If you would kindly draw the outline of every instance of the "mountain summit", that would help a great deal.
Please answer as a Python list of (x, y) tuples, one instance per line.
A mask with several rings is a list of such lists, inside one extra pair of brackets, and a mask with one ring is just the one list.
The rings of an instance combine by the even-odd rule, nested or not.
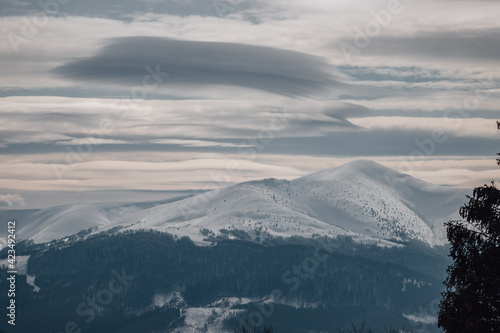
[(298, 179), (323, 180), (336, 179), (340, 177), (356, 176), (360, 175), (364, 175), (381, 178), (387, 173), (394, 174), (398, 174), (395, 171), (371, 160), (359, 159), (344, 164), (340, 166), (326, 169), (320, 171), (303, 177)]
[(128, 229), (153, 229), (191, 238), (201, 244), (211, 237), (241, 237), (259, 242), (265, 238), (299, 236), (304, 237), (348, 235), (359, 241), (375, 242), (387, 245), (392, 242), (413, 239), (433, 245), (445, 244), (446, 240), (443, 223), (449, 219), (458, 217), (457, 213), (465, 194), (464, 190), (430, 184), (393, 170), (369, 160), (357, 160), (338, 167), (324, 170), (292, 181), (272, 179), (242, 183), (172, 203), (151, 208), (118, 220), (102, 228), (107, 229), (118, 226)]
[(33, 239), (37, 244), (73, 235), (79, 230), (91, 228), (92, 232), (115, 230), (128, 230), (151, 229), (170, 233), (180, 237), (187, 236), (198, 244), (209, 244), (214, 240), (225, 238), (237, 238), (259, 242), (267, 238), (298, 236), (308, 238), (320, 236), (335, 237), (341, 235), (349, 236), (358, 241), (392, 245), (396, 242), (415, 239), (433, 246), (447, 243), (443, 222), (458, 218), (458, 209), (465, 200), (466, 190), (434, 185), (398, 172), (369, 160), (357, 160), (340, 166), (320, 171), (291, 181), (272, 178), (242, 183), (172, 202), (152, 204), (106, 204), (74, 205), (24, 212), (18, 220), (25, 220), (18, 236), (22, 239)]

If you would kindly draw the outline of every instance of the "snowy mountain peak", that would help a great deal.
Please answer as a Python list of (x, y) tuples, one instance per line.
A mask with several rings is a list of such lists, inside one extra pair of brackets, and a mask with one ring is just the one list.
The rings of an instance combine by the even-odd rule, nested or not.
[(298, 179), (301, 180), (315, 180), (319, 181), (338, 180), (348, 180), (354, 178), (358, 179), (361, 178), (367, 178), (384, 183), (393, 183), (395, 179), (408, 178), (406, 177), (412, 178), (410, 176), (402, 174), (394, 170), (370, 160), (363, 159), (359, 159), (344, 164), (340, 166), (326, 169)]
[(303, 237), (348, 235), (359, 241), (386, 243), (395, 240), (415, 239), (433, 245), (446, 243), (443, 223), (451, 218), (456, 218), (459, 205), (463, 203), (464, 191), (430, 184), (400, 173), (372, 161), (357, 160), (335, 168), (328, 169), (291, 181), (271, 178), (239, 184), (169, 204), (158, 206), (112, 223), (106, 230), (118, 225), (137, 230), (147, 228), (189, 237), (197, 243), (203, 243), (219, 237), (240, 237), (258, 242), (266, 238), (299, 236)]
[(338, 167), (325, 170), (291, 181), (272, 178), (238, 184), (177, 201), (142, 208), (137, 205), (115, 209), (96, 204), (94, 211), (90, 205), (83, 211), (76, 206), (62, 209), (68, 212), (57, 210), (50, 217), (47, 209), (42, 222), (40, 212), (26, 219), (39, 223), (19, 230), (27, 233), (21, 238), (33, 238), (35, 242), (67, 237), (69, 230), (75, 231), (74, 210), (78, 208), (79, 214), (87, 216), (81, 229), (97, 226), (97, 231), (150, 229), (188, 237), (199, 244), (208, 244), (222, 237), (237, 238), (259, 242), (267, 238), (299, 236), (308, 238), (318, 236), (335, 237), (341, 235), (349, 236), (356, 240), (391, 245), (396, 240), (417, 240), (433, 245), (446, 243), (444, 221), (458, 218), (458, 208), (464, 203), (466, 190), (434, 185), (403, 174), (369, 160), (357, 160)]

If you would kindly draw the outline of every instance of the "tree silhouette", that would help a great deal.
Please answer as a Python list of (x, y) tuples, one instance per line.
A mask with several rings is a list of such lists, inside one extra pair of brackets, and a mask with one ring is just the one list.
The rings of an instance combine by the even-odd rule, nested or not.
[(251, 326), (247, 324), (248, 325), (243, 325), (238, 327), (235, 331), (235, 333), (273, 333), (274, 331), (273, 327), (271, 326), (266, 326), (262, 328), (258, 327), (254, 327), (250, 328)]
[(445, 283), (446, 289), (442, 294), (439, 313), (438, 326), (450, 333), (497, 332), (500, 326), (500, 191), (492, 181), (491, 185), (486, 185), (474, 189), (472, 197), (468, 196), (469, 202), (460, 208), (460, 215), (466, 221), (450, 221), (446, 223), (448, 239), (451, 245), (450, 255), (454, 263), (448, 267)]

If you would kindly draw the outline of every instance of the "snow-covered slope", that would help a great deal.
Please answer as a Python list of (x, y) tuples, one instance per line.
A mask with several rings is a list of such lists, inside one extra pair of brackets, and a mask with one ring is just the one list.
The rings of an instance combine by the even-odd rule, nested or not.
[(311, 205), (321, 207), (318, 217), (324, 219), (332, 219), (334, 211), (339, 210), (358, 222), (346, 225), (350, 230), (377, 237), (407, 237), (427, 242), (431, 244), (443, 244), (447, 241), (443, 223), (452, 218), (458, 219), (458, 209), (465, 201), (465, 196), (469, 191), (465, 189), (459, 189), (435, 185), (425, 182), (385, 167), (372, 161), (364, 160), (358, 160), (333, 169), (328, 169), (296, 180), (310, 191)]
[[(41, 210), (2, 212), (2, 220), (13, 218), (18, 220), (17, 239), (33, 239), (37, 244), (66, 237), (93, 227), (98, 233), (118, 226), (125, 230), (152, 229), (171, 233), (178, 236), (187, 236), (199, 244), (210, 244), (207, 240), (219, 237), (240, 238), (250, 238), (256, 241), (275, 236), (288, 237), (296, 235), (304, 237), (348, 235), (359, 241), (373, 241), (390, 246), (393, 239), (418, 239), (431, 245), (444, 244), (446, 240), (443, 222), (458, 217), (459, 206), (463, 204), (468, 190), (433, 185), (367, 160), (358, 160), (338, 167), (324, 170), (292, 181), (271, 179), (243, 183), (191, 197), (171, 199), (163, 202), (130, 204), (118, 203), (103, 203), (59, 206)], [(6, 246), (1, 242), (7, 237), (1, 237), (0, 247)]]
[(467, 190), (433, 185), (400, 173), (371, 161), (358, 160), (339, 167), (325, 170), (293, 181), (270, 179), (239, 184), (176, 202), (154, 207), (123, 217), (105, 225), (99, 230), (107, 230), (118, 225), (132, 230), (151, 229), (168, 232), (180, 236), (189, 236), (194, 242), (203, 243), (207, 236), (227, 235), (234, 238), (232, 230), (245, 230), (253, 240), (258, 241), (271, 236), (289, 237), (295, 235), (302, 237), (348, 235), (359, 241), (376, 241), (386, 245), (390, 239), (418, 239), (431, 245), (444, 244), (446, 240), (443, 223), (451, 218), (457, 218), (458, 207), (464, 203)]
[[(73, 235), (81, 231), (91, 228), (104, 227), (112, 222), (124, 217), (154, 206), (186, 198), (188, 196), (184, 196), (159, 202), (129, 203), (101, 203), (81, 204), (57, 206), (39, 210), (28, 210), (8, 211), (0, 212), (0, 219), (4, 221), (13, 220), (17, 221), (16, 232), (17, 238), (23, 240), (31, 239), (36, 243), (43, 243)], [(0, 234), (0, 248), (5, 247), (7, 238), (5, 234)]]

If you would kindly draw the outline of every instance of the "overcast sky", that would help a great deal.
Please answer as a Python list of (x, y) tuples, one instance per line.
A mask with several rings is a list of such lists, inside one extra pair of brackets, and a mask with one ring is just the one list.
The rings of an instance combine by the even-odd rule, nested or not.
[(291, 179), (364, 157), (433, 183), (471, 188), (499, 178), (494, 156), (500, 149), (496, 120), (500, 118), (500, 2), (492, 1), (422, 0), (418, 1), (286, 0), (247, 1), (243, 0), (88, 0), (0, 0), (0, 209), (30, 208), (75, 201), (104, 200), (102, 195), (81, 196), (84, 191), (107, 193), (110, 201), (133, 200), (160, 198), (165, 191), (211, 189), (239, 182), (270, 177)]

